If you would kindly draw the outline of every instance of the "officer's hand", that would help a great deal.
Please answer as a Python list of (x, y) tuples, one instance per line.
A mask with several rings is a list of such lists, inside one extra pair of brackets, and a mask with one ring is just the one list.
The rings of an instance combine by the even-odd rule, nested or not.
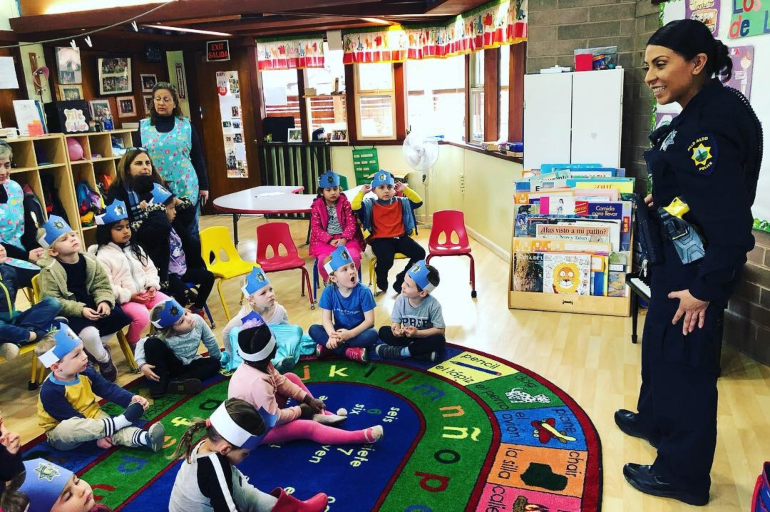
[(648, 207), (650, 207), (650, 208), (654, 206), (652, 193), (643, 198)]
[(696, 324), (699, 328), (703, 328), (705, 321), (705, 315), (709, 302), (700, 300), (692, 296), (688, 290), (684, 290), (669, 293), (668, 297), (672, 299), (678, 299), (680, 300), (678, 309), (671, 323), (675, 324), (684, 316), (682, 331), (685, 336), (689, 333), (694, 331)]

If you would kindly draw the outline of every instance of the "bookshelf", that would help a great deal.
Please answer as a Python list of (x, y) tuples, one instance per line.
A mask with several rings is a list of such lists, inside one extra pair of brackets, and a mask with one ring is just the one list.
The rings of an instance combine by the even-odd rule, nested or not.
[[(11, 179), (22, 185), (29, 185), (44, 208), (44, 214), (47, 220), (46, 204), (42, 184), (44, 180), (52, 179), (58, 197), (66, 213), (69, 224), (82, 237), (84, 248), (95, 242), (95, 226), (82, 226), (75, 191), (75, 184), (84, 179), (95, 191), (98, 174), (106, 174), (115, 177), (117, 163), (121, 157), (113, 154), (111, 137), (119, 137), (126, 148), (133, 145), (131, 137), (133, 130), (124, 130), (66, 135), (60, 134), (49, 134), (40, 136), (5, 139), (13, 151), (13, 164), (16, 166), (11, 169)], [(66, 143), (68, 138), (76, 138), (83, 148), (84, 160), (70, 161)], [(94, 158), (95, 153), (101, 156)]]

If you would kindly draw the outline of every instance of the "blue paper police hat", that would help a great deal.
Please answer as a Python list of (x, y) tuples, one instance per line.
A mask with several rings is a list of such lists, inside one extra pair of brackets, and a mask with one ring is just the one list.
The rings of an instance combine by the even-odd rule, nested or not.
[(58, 499), (73, 473), (67, 469), (40, 458), (24, 461), (26, 474), (24, 482), (18, 490), (28, 497), (30, 501), (28, 512), (49, 512)]
[(248, 296), (256, 292), (270, 283), (266, 275), (262, 269), (258, 267), (254, 267), (251, 272), (246, 278), (245, 285), (241, 288), (245, 296)]
[(67, 324), (60, 323), (58, 330), (53, 335), (55, 346), (42, 355), (38, 357), (40, 361), (46, 368), (50, 368), (51, 365), (59, 361), (82, 343), (79, 337), (71, 330)]
[(104, 225), (113, 223), (127, 218), (127, 212), (126, 205), (122, 200), (115, 199), (111, 204), (107, 206), (104, 214), (102, 215), (95, 216), (96, 225)]
[(154, 204), (164, 204), (174, 194), (167, 189), (161, 185), (157, 183), (155, 183), (151, 192), (153, 198), (151, 202)]
[(429, 270), (425, 261), (426, 260), (420, 260), (408, 270), (408, 274), (422, 290), (430, 293), (434, 290), (436, 286), (430, 283), (428, 279)]
[(51, 215), (46, 223), (41, 227), (45, 230), (45, 234), (38, 239), (39, 244), (46, 249), (60, 237), (73, 231), (73, 230), (63, 218), (56, 215)]
[(152, 322), (155, 327), (161, 329), (165, 329), (173, 325), (183, 317), (185, 310), (174, 298), (170, 298), (162, 303), (161, 303), (163, 307), (158, 320)]
[(353, 261), (350, 255), (344, 246), (340, 245), (331, 253), (331, 260), (324, 265), (324, 268), (329, 274), (335, 271), (339, 268)]
[(319, 181), (318, 183), (319, 187), (323, 188), (340, 187), (340, 176), (336, 173), (330, 170), (319, 176)]
[(210, 417), (209, 422), (220, 435), (232, 445), (248, 450), (252, 450), (256, 449), (278, 420), (279, 413), (273, 414), (268, 413), (262, 406), (258, 411), (264, 422), (266, 427), (262, 435), (257, 436), (250, 433), (237, 424), (231, 417), (226, 408), (226, 402), (223, 402)]
[(394, 185), (395, 183), (394, 179), (391, 173), (387, 171), (381, 169), (375, 174), (371, 183), (371, 187), (375, 188), (380, 185)]

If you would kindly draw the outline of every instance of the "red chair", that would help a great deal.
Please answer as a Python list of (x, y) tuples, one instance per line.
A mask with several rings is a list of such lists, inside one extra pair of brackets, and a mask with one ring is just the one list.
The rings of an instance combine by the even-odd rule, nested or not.
[[(471, 297), (476, 299), (477, 295), (475, 287), (475, 262), (471, 253), (471, 249), (465, 227), (463, 212), (454, 210), (443, 210), (435, 212), (432, 219), (433, 223), (429, 240), (429, 254), (426, 259), (426, 263), (430, 263), (431, 258), (439, 256), (468, 256), (470, 259), (470, 283), (472, 288)], [(457, 233), (458, 243), (452, 242), (452, 232)], [(438, 242), (443, 232), (446, 239), (443, 243)]]
[[(302, 273), (302, 296), (305, 296), (305, 287), (307, 287), (311, 309), (315, 309), (309, 273), (305, 267), (305, 261), (298, 255), (298, 251), (291, 236), (289, 224), (282, 222), (274, 222), (258, 226), (256, 230), (257, 242), (257, 253), (256, 258), (257, 262), (265, 273), (296, 269), (300, 269)], [(282, 256), (279, 251), (280, 246), (284, 246), (287, 254)], [(268, 248), (272, 248), (273, 255), (267, 258)]]

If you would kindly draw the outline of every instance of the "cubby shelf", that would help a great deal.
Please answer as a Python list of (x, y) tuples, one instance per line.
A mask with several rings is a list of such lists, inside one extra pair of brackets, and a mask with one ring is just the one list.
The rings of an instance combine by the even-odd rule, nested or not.
[[(96, 188), (96, 174), (106, 174), (115, 179), (117, 162), (121, 157), (112, 154), (112, 137), (119, 137), (124, 147), (134, 146), (131, 135), (134, 130), (123, 129), (106, 132), (83, 133), (67, 135), (61, 134), (50, 134), (34, 137), (21, 137), (13, 139), (5, 139), (11, 146), (13, 153), (13, 163), (17, 166), (11, 169), (12, 179), (21, 185), (29, 185), (42, 205), (46, 205), (42, 187), (42, 177), (52, 176), (57, 195), (67, 215), (67, 219), (72, 228), (80, 234), (85, 248), (95, 242), (95, 226), (82, 226), (80, 219), (75, 191), (75, 184), (82, 180), (87, 181), (92, 188)], [(83, 146), (83, 155), (100, 154), (99, 158), (70, 161), (65, 140), (75, 138)], [(99, 171), (93, 166), (96, 162)]]

